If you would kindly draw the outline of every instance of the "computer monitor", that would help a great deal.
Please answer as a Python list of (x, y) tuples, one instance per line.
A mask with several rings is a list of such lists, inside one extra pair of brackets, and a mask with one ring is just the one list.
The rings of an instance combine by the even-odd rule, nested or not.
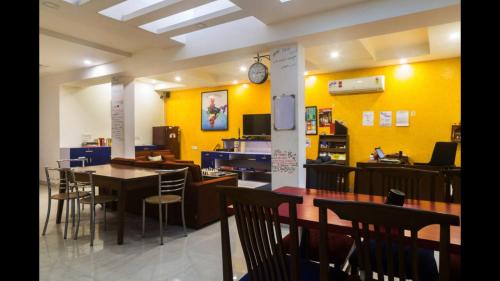
[(382, 159), (386, 156), (385, 155), (380, 147), (376, 147), (378, 148), (375, 148), (375, 150), (379, 158)]

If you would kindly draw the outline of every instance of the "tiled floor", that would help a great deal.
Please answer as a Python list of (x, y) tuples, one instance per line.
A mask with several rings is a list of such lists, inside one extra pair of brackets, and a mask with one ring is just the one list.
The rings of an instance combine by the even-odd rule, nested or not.
[[(107, 212), (107, 218), (108, 228), (106, 233), (103, 229), (103, 211), (97, 206), (97, 216), (96, 237), (93, 248), (89, 246), (90, 238), (89, 207), (87, 205), (82, 214), (78, 240), (71, 239), (69, 230), (67, 240), (63, 240), (64, 216), (61, 224), (55, 225), (56, 201), (53, 201), (51, 215), (46, 236), (40, 236), (40, 280), (63, 280), (67, 281), (76, 280), (132, 280), (136, 281), (147, 280), (200, 281), (222, 281), (222, 269), (220, 223), (215, 223), (199, 230), (189, 230), (188, 237), (183, 236), (182, 227), (168, 225), (166, 232), (166, 241), (163, 246), (159, 246), (159, 225), (157, 221), (152, 219), (147, 220), (145, 238), (141, 238), (141, 217), (130, 215), (126, 217), (125, 242), (122, 246), (116, 244), (115, 212)], [(234, 218), (230, 217), (230, 228), (233, 270), (237, 279), (246, 272), (246, 267), (238, 236)], [(42, 232), (46, 214), (47, 202), (47, 186), (40, 186), (40, 233)]]

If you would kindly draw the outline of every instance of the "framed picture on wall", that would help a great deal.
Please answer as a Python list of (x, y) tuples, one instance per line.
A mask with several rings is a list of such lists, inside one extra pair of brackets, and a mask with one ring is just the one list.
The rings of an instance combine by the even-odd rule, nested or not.
[(316, 135), (317, 133), (317, 107), (315, 106), (308, 106), (310, 107), (306, 107), (305, 113), (306, 129), (306, 135)]
[(201, 99), (201, 106), (202, 104), (201, 113), (201, 129), (204, 131), (217, 131), (228, 130), (228, 90), (219, 90), (221, 91), (202, 92)]
[(332, 122), (332, 108), (320, 108), (319, 111), (319, 127), (330, 127), (330, 125)]

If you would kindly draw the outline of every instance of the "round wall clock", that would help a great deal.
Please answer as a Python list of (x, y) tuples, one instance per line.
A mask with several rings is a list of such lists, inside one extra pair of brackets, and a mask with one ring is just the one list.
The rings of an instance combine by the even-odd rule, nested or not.
[(267, 80), (268, 76), (268, 68), (263, 64), (259, 62), (255, 62), (257, 63), (252, 64), (249, 69), (248, 76), (250, 81), (255, 84), (261, 84), (265, 82)]

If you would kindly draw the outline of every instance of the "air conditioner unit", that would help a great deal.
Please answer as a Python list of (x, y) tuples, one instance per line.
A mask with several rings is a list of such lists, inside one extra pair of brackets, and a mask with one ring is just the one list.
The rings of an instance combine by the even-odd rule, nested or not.
[(368, 93), (381, 92), (385, 91), (384, 76), (379, 74), (378, 76), (374, 76), (357, 78), (351, 79), (335, 80), (329, 81), (328, 87), (329, 89), (329, 93), (333, 95), (340, 94)]

